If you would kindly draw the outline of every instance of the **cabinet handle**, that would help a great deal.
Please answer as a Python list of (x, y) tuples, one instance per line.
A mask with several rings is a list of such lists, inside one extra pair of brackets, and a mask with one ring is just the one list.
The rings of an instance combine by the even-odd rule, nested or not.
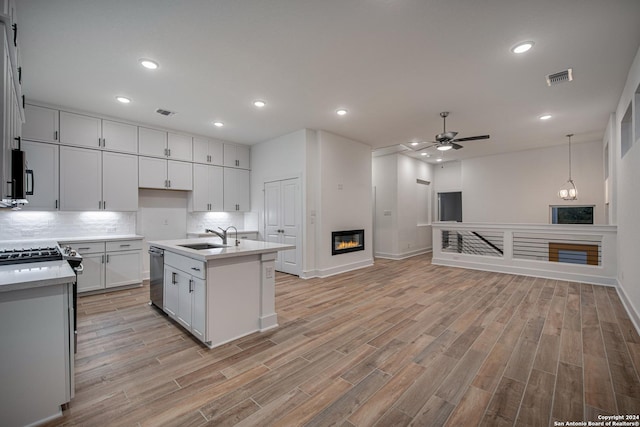
[(22, 83), (22, 66), (18, 67), (18, 79), (20, 86)]
[(106, 210), (106, 201), (103, 201), (103, 210)]
[(58, 209), (58, 201), (56, 198), (55, 203), (55, 209)]
[(103, 202), (99, 201), (98, 204), (98, 208), (100, 211), (102, 206), (101, 203)]
[(171, 182), (172, 181), (168, 180), (168, 188), (171, 188)]
[(54, 140), (57, 141), (58, 139), (58, 131), (54, 131)]
[(176, 273), (174, 272), (170, 273), (172, 274), (172, 284), (176, 284)]
[(189, 281), (189, 293), (192, 293), (193, 292), (192, 283), (193, 285), (193, 281), (191, 278)]
[(105, 257), (103, 254), (101, 257), (101, 263), (104, 264), (105, 262)]
[(15, 47), (17, 47), (17, 39), (18, 29), (17, 24), (13, 24), (12, 27), (14, 32), (14, 36), (13, 41)]
[(109, 263), (109, 254), (107, 254), (106, 257), (106, 262)]
[(192, 270), (197, 271), (201, 271), (201, 269), (200, 268), (192, 267), (191, 268)]
[(91, 248), (89, 247), (82, 247), (78, 248), (78, 250), (88, 250)]
[(22, 108), (25, 109), (26, 104), (25, 95), (22, 95)]
[(129, 244), (120, 244), (120, 247), (128, 247), (132, 245)]
[(102, 145), (104, 149), (106, 146), (106, 138), (102, 138)]
[(169, 158), (171, 155), (171, 150), (169, 149), (167, 149), (168, 155)]

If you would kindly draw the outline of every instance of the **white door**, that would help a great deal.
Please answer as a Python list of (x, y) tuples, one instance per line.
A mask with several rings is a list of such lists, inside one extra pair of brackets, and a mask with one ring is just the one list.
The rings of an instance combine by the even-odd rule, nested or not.
[(24, 140), (22, 144), (26, 159), (26, 169), (33, 171), (32, 179), (33, 191), (33, 195), (25, 195), (29, 203), (22, 208), (30, 210), (56, 210), (58, 207), (59, 183), (58, 179), (59, 167), (59, 146), (54, 144), (50, 144), (28, 141)]
[(137, 126), (105, 120), (102, 120), (102, 128), (103, 144), (105, 149), (109, 150), (133, 153), (137, 153), (138, 149), (138, 130)]
[(141, 251), (125, 251), (121, 252), (106, 252), (105, 276), (106, 278), (105, 285), (106, 288), (121, 286), (140, 282)]
[(301, 225), (301, 190), (298, 178), (284, 180), (265, 183), (265, 240), (269, 242), (296, 245), (295, 249), (278, 252), (276, 263), (276, 270), (295, 275), (300, 275), (302, 259)]
[(138, 210), (138, 157), (134, 155), (106, 152), (103, 152), (103, 209), (110, 211), (127, 211), (134, 212)]
[(75, 211), (96, 211), (102, 209), (102, 152), (97, 150), (60, 146), (60, 210)]

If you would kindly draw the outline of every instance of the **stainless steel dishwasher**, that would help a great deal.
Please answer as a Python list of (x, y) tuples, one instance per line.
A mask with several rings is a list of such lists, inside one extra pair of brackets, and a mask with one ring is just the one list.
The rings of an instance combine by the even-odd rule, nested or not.
[(163, 311), (163, 294), (164, 272), (164, 250), (156, 247), (150, 247), (148, 252), (150, 256), (150, 302)]

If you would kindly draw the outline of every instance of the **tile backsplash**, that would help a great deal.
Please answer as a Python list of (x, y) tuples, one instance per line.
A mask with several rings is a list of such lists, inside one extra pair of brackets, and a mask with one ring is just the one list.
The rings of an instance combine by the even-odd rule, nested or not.
[(59, 212), (37, 211), (0, 211), (0, 240), (41, 239), (67, 237), (101, 236), (135, 234), (136, 230), (136, 214), (132, 212)]
[(223, 212), (196, 212), (188, 214), (187, 218), (187, 232), (204, 232), (205, 229), (219, 229), (217, 227), (226, 228), (232, 225), (237, 227), (240, 230), (245, 229), (245, 213)]

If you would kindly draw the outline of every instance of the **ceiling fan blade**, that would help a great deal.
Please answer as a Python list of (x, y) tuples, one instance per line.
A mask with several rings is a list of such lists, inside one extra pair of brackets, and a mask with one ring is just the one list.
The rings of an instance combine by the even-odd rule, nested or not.
[(455, 139), (452, 141), (456, 142), (460, 142), (477, 140), (488, 139), (490, 138), (490, 135), (478, 135), (480, 136), (467, 137)]
[(449, 145), (451, 145), (453, 149), (457, 150), (463, 148), (463, 146), (455, 143), (454, 142), (450, 142)]
[(419, 152), (433, 147), (437, 145), (439, 145), (440, 144), (432, 141), (427, 141), (430, 145), (427, 146), (419, 149), (414, 150), (415, 152)]

